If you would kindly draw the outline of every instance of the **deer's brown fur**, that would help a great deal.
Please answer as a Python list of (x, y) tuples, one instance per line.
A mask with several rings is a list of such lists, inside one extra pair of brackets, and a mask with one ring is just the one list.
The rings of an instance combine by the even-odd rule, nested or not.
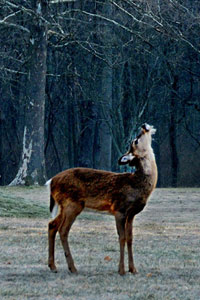
[(105, 171), (86, 168), (75, 168), (64, 171), (52, 178), (51, 183), (51, 203), (50, 207), (52, 211), (56, 204), (59, 208), (59, 213), (53, 220), (49, 222), (49, 266), (52, 271), (56, 272), (56, 268), (54, 260), (55, 237), (58, 230), (59, 232), (70, 272), (76, 272), (73, 260), (68, 243), (68, 236), (70, 228), (77, 217), (85, 207), (100, 211), (106, 211), (115, 216), (117, 229), (119, 237), (120, 249), (120, 253), (119, 272), (121, 275), (125, 274), (124, 259), (124, 248), (126, 242), (128, 249), (129, 271), (135, 273), (136, 271), (133, 260), (132, 249), (132, 224), (134, 216), (140, 212), (145, 206), (149, 196), (155, 187), (157, 180), (157, 169), (153, 152), (151, 145), (151, 135), (153, 130), (151, 126), (144, 124), (140, 134), (137, 138), (139, 142), (141, 138), (141, 151), (134, 140), (129, 151), (119, 159), (119, 164), (125, 164), (134, 165), (136, 169), (135, 173), (116, 173)]

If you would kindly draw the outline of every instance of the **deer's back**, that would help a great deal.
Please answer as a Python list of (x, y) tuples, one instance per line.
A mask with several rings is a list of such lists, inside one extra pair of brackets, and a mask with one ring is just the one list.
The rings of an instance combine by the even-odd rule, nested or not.
[(104, 211), (108, 211), (111, 213), (118, 211), (124, 212), (131, 209), (137, 210), (137, 213), (142, 210), (146, 203), (148, 197), (152, 190), (151, 183), (148, 183), (148, 178), (143, 174), (119, 173), (115, 173), (101, 170), (97, 170), (86, 168), (74, 168), (62, 172), (53, 177), (51, 185), (51, 189), (52, 195), (57, 203), (61, 205), (64, 205), (66, 201), (70, 201), (82, 203), (86, 207), (93, 209)]

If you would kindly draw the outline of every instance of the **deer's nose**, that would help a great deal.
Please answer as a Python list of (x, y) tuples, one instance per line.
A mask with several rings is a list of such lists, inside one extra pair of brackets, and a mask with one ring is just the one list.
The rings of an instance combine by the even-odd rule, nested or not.
[(140, 127), (147, 132), (150, 130), (150, 126), (146, 123), (145, 123)]

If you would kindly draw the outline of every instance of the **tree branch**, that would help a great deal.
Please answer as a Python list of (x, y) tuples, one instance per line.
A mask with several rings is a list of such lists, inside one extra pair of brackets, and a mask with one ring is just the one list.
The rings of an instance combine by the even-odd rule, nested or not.
[(5, 25), (3, 26), (11, 27), (21, 30), (25, 32), (30, 33), (30, 29), (29, 31), (26, 27), (16, 24), (4, 21), (5, 20), (0, 20), (0, 25)]

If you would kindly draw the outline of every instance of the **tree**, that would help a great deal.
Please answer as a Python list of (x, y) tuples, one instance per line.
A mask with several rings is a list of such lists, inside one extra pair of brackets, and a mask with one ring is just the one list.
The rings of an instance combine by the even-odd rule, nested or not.
[[(138, 126), (145, 121), (155, 125), (159, 133), (156, 137), (156, 153), (159, 158), (160, 185), (180, 184), (183, 179), (183, 168), (191, 162), (192, 153), (199, 150), (199, 62), (199, 29), (200, 25), (198, 16), (199, 2), (195, 0), (171, 1), (128, 1), (104, 1), (67, 1), (61, 0), (39, 1), (14, 1), (0, 0), (0, 41), (3, 46), (0, 55), (1, 79), (0, 83), (1, 137), (1, 183), (6, 184), (19, 173), (14, 183), (43, 183), (45, 175), (44, 156), (46, 160), (46, 169), (49, 178), (66, 167), (85, 166), (119, 171), (117, 160), (137, 131)], [(186, 152), (186, 139), (192, 146), (191, 153)], [(45, 100), (45, 136), (43, 126), (44, 114), (44, 98)], [(45, 155), (41, 154), (45, 143)], [(46, 88), (46, 100), (43, 93)], [(188, 182), (185, 175), (184, 182)]]
[[(46, 1), (36, 1), (31, 1), (32, 7), (30, 13), (30, 23), (27, 24), (29, 34), (28, 47), (28, 53), (26, 85), (26, 105), (25, 124), (23, 138), (23, 146), (20, 165), (16, 176), (10, 185), (25, 184), (43, 184), (46, 178), (44, 152), (44, 119), (45, 97), (46, 75), (47, 38), (47, 27), (45, 19), (47, 12), (47, 5)], [(15, 10), (17, 9), (14, 5)]]
[[(100, 150), (98, 166), (100, 169), (111, 170), (111, 161), (112, 155), (111, 157), (112, 145), (112, 121), (111, 117), (112, 105), (112, 90), (113, 84), (112, 79), (113, 81), (112, 59), (113, 27), (110, 23), (107, 27), (103, 24), (101, 32), (103, 32), (101, 39), (104, 51), (104, 55), (106, 62), (102, 64), (101, 83), (101, 95), (100, 112), (99, 140)], [(103, 9), (103, 13), (107, 15), (110, 19), (112, 16), (112, 8), (109, 4), (105, 4)]]

